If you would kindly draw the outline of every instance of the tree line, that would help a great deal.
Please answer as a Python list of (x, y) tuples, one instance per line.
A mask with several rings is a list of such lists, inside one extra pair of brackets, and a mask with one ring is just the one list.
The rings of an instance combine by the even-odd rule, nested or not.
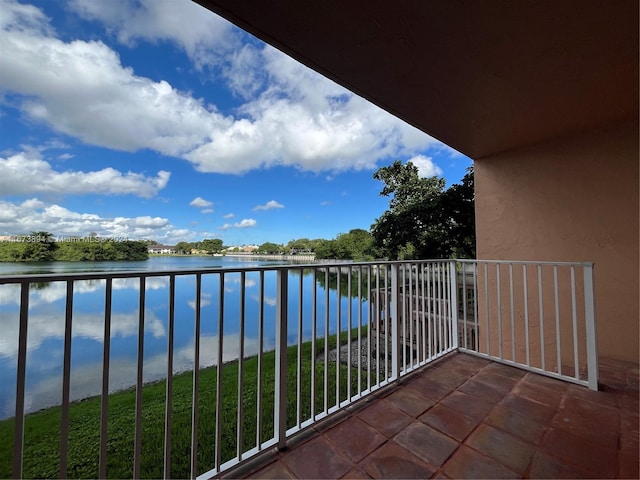
[(389, 208), (375, 221), (370, 230), (354, 229), (331, 240), (320, 239), (310, 240), (305, 238), (291, 241), (285, 246), (269, 243), (262, 244), (258, 251), (262, 253), (315, 252), (317, 259), (350, 259), (359, 261), (383, 258), (394, 260), (407, 259), (476, 258), (475, 239), (474, 174), (473, 167), (468, 168), (461, 182), (445, 189), (445, 179), (436, 176), (425, 178), (419, 176), (417, 168), (410, 162), (403, 164), (397, 160), (391, 165), (378, 169), (372, 176), (384, 184), (380, 196), (389, 197)]
[(51, 232), (39, 231), (24, 235), (15, 236), (14, 241), (8, 241), (0, 242), (0, 262), (35, 262), (58, 261), (108, 261), (131, 260), (144, 260), (148, 259), (147, 243), (143, 241), (123, 240), (117, 241), (92, 235), (85, 237), (67, 237), (58, 242)]
[[(338, 235), (333, 239), (294, 239), (285, 244), (266, 242), (258, 246), (257, 254), (282, 254), (315, 253), (317, 259), (336, 259), (364, 261), (380, 258), (401, 259), (475, 258), (474, 167), (468, 169), (461, 182), (445, 189), (445, 179), (435, 176), (424, 178), (419, 176), (417, 168), (410, 162), (404, 164), (397, 160), (391, 165), (378, 169), (372, 176), (384, 183), (380, 196), (389, 197), (389, 208), (374, 222), (369, 231), (362, 229), (354, 229)], [(221, 239), (206, 239), (199, 242), (179, 242), (175, 248), (178, 253), (189, 253), (193, 248), (210, 254), (223, 252), (225, 248)]]
[[(461, 183), (452, 185), (446, 189), (444, 179), (436, 176), (425, 178), (420, 177), (417, 168), (410, 162), (403, 164), (398, 160), (391, 165), (378, 169), (372, 176), (384, 184), (380, 196), (389, 197), (389, 208), (372, 224), (370, 231), (355, 228), (332, 239), (294, 239), (285, 244), (266, 242), (258, 246), (254, 253), (265, 254), (284, 254), (315, 253), (316, 259), (332, 259), (364, 261), (380, 258), (401, 259), (475, 258), (474, 167), (469, 168)], [(148, 258), (148, 246), (158, 243), (152, 240), (138, 241), (109, 241), (93, 235), (76, 241), (56, 242), (50, 232), (33, 232), (17, 242), (0, 242), (0, 261), (91, 261), (114, 260), (142, 260)], [(175, 253), (189, 254), (194, 250), (211, 254), (221, 253), (226, 251), (222, 239), (204, 239), (197, 242), (179, 242), (174, 246)]]

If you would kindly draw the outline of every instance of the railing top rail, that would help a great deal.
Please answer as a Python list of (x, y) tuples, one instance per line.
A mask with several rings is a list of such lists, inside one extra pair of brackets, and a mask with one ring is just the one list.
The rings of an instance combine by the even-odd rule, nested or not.
[(413, 261), (381, 261), (326, 263), (271, 265), (232, 267), (223, 267), (188, 269), (148, 270), (116, 271), (108, 271), (64, 273), (30, 274), (8, 275), (0, 275), (0, 284), (34, 283), (39, 282), (96, 280), (109, 278), (116, 279), (127, 278), (181, 276), (201, 274), (205, 275), (210, 274), (251, 272), (332, 268), (333, 269), (340, 267), (350, 268), (362, 266), (373, 266), (430, 262), (449, 262), (450, 260), (415, 260)]
[(502, 260), (480, 259), (456, 259), (455, 261), (462, 263), (474, 263), (497, 264), (527, 265), (570, 266), (593, 267), (594, 263), (592, 262), (578, 262), (556, 261), (519, 260)]
[(316, 269), (345, 267), (345, 268), (378, 266), (385, 265), (425, 263), (445, 263), (449, 262), (470, 263), (528, 265), (574, 266), (593, 267), (593, 262), (561, 262), (539, 261), (493, 260), (463, 259), (427, 259), (421, 260), (350, 262), (349, 261), (325, 263), (270, 265), (234, 267), (223, 267), (188, 269), (155, 270), (109, 271), (66, 273), (0, 275), (0, 285), (5, 284), (33, 283), (38, 282), (67, 281), (97, 280), (109, 278), (115, 279), (149, 277), (158, 277), (195, 275), (199, 274), (206, 275), (210, 274), (292, 270)]

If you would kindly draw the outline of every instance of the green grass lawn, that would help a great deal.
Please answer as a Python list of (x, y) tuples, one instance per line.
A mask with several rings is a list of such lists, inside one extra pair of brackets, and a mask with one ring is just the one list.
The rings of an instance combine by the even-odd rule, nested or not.
[[(53, 407), (26, 415), (23, 472), (25, 478), (59, 478), (59, 458), (61, 407)], [(97, 478), (99, 458), (100, 398), (96, 397), (70, 404), (70, 413), (68, 468), (67, 477), (72, 478)], [(135, 391), (131, 389), (109, 395), (107, 474), (108, 478), (132, 478), (133, 472), (135, 405)], [(145, 478), (159, 478), (163, 476), (165, 381), (145, 385), (143, 392), (143, 420), (141, 476)], [(188, 478), (190, 474), (192, 385), (192, 371), (173, 376), (171, 476), (175, 478)], [(215, 450), (216, 366), (200, 370), (198, 413), (198, 474), (202, 473), (214, 467)], [(238, 373), (239, 362), (235, 361), (222, 365), (222, 393), (223, 402), (221, 451), (223, 462), (234, 457), (237, 449)], [(256, 446), (257, 424), (257, 395), (258, 363), (256, 356), (244, 360), (242, 405), (243, 411), (243, 451)], [(262, 425), (262, 441), (273, 437), (273, 416), (275, 373), (275, 351), (263, 354)], [(311, 342), (305, 342), (301, 349), (301, 400), (303, 421), (311, 415)], [(14, 419), (0, 421), (0, 478), (12, 477), (12, 460)], [(298, 347), (288, 347), (288, 427), (296, 425), (296, 394)], [(316, 369), (315, 409), (318, 414), (324, 407), (324, 365), (317, 363)], [(328, 407), (336, 404), (336, 363), (330, 363), (327, 368), (329, 381)], [(340, 400), (346, 400), (347, 366), (340, 365)], [(358, 371), (352, 368), (352, 393), (358, 390)], [(317, 355), (324, 350), (324, 338), (316, 342)], [(361, 372), (361, 389), (366, 389), (366, 372)], [(336, 335), (330, 337), (329, 348), (335, 347)], [(347, 336), (346, 331), (341, 336), (341, 344), (345, 343)]]

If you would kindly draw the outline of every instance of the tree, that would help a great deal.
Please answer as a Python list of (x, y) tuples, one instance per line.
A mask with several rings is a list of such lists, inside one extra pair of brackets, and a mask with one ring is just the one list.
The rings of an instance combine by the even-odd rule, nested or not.
[(37, 232), (32, 232), (24, 238), (26, 246), (23, 252), (23, 261), (51, 261), (55, 260), (55, 252), (58, 246), (51, 233), (44, 231), (39, 231)]
[(217, 253), (221, 252), (223, 248), (223, 241), (220, 239), (203, 239), (199, 244), (199, 249), (203, 250), (210, 254)]
[(191, 243), (183, 241), (181, 241), (176, 244), (174, 248), (177, 253), (187, 254), (191, 253), (191, 250), (193, 247)]
[(281, 252), (283, 248), (279, 245), (271, 242), (266, 242), (261, 245), (260, 245), (258, 249), (258, 253), (269, 254), (277, 254)]
[(475, 223), (473, 215), (473, 169), (469, 170), (461, 185), (456, 185), (445, 190), (445, 180), (438, 177), (420, 178), (416, 167), (410, 162), (404, 165), (399, 160), (389, 166), (380, 168), (373, 176), (385, 184), (381, 192), (381, 196), (390, 196), (389, 208), (372, 226), (372, 234), (376, 245), (384, 255), (390, 258), (448, 258), (454, 255), (466, 256), (475, 257)]
[(329, 259), (336, 258), (335, 251), (335, 240), (317, 239), (313, 241), (313, 250), (315, 253), (317, 259)]
[(286, 250), (290, 252), (294, 251), (295, 252), (307, 251), (311, 250), (311, 241), (307, 238), (300, 238), (302, 239), (292, 240), (286, 245)]
[(372, 255), (373, 239), (371, 235), (368, 231), (361, 229), (351, 229), (348, 233), (338, 235), (335, 241), (334, 248), (335, 258), (342, 259), (362, 260), (373, 259)]
[(452, 240), (452, 252), (455, 257), (460, 258), (475, 258), (476, 254), (475, 243), (476, 243), (475, 228), (475, 205), (474, 174), (473, 167), (469, 167), (460, 184), (453, 184), (444, 193), (444, 201), (452, 223), (451, 227), (450, 236)]

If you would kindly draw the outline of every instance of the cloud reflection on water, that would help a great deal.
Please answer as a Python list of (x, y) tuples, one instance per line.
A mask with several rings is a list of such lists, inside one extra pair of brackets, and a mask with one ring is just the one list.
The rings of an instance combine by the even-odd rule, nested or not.
[[(28, 385), (25, 394), (25, 409), (27, 413), (60, 404), (62, 396), (62, 372), (39, 379)], [(102, 376), (102, 361), (71, 367), (70, 398), (74, 401), (101, 394)], [(122, 358), (114, 358), (110, 361), (109, 376), (109, 393), (135, 386), (137, 371), (137, 362)], [(166, 351), (144, 359), (143, 381), (147, 383), (167, 378), (167, 355)], [(200, 369), (216, 365), (218, 353), (218, 335), (202, 335), (200, 339)], [(174, 350), (173, 361), (173, 374), (192, 370), (194, 365), (194, 337), (187, 344)], [(239, 358), (239, 339), (237, 334), (223, 335), (223, 363)], [(15, 383), (7, 391), (3, 402), (0, 406), (0, 418), (13, 417), (15, 410)], [(259, 348), (258, 338), (244, 337), (244, 357), (257, 355)], [(264, 338), (264, 351), (274, 350), (275, 346), (273, 339)]]

